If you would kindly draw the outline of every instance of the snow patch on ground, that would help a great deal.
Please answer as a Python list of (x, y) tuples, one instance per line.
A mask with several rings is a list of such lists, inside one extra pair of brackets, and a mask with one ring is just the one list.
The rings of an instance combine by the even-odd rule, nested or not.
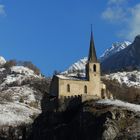
[(12, 99), (9, 99), (15, 102), (20, 102), (21, 98), (22, 100), (22, 102), (27, 103), (27, 104), (33, 102), (35, 102), (36, 101), (35, 96), (35, 92), (37, 92), (30, 87), (27, 86), (29, 85), (24, 85), (26, 86), (20, 86), (10, 87), (6, 90), (1, 91), (1, 96), (6, 96)]
[(11, 68), (11, 72), (13, 72), (21, 74), (26, 74), (24, 75), (28, 76), (41, 77), (37, 75), (36, 75), (33, 70), (30, 69), (26, 67), (22, 66), (14, 66), (12, 67)]
[(6, 70), (5, 68), (0, 68), (0, 72), (2, 72)]
[(25, 104), (17, 103), (8, 102), (8, 103), (6, 102), (1, 104), (0, 105), (0, 126), (5, 125), (10, 125), (14, 126), (13, 125), (17, 126), (23, 123), (25, 124), (32, 123), (33, 119), (35, 116), (36, 115), (40, 114), (41, 112), (40, 110), (33, 108), (32, 108), (29, 106), (25, 106)]
[(14, 66), (9, 69), (1, 68), (0, 69), (0, 75), (1, 79), (0, 84), (0, 127), (4, 126), (5, 125), (12, 126), (16, 125), (15, 126), (21, 125), (22, 123), (27, 124), (34, 122), (33, 121), (41, 112), (40, 102), (42, 97), (42, 94), (30, 85), (30, 81), (37, 80), (41, 80), (44, 78), (40, 75), (36, 75), (33, 70), (23, 66)]
[(136, 112), (140, 112), (140, 105), (138, 105), (126, 102), (120, 100), (116, 100), (104, 99), (106, 100), (101, 100), (97, 101), (97, 104), (102, 104), (109, 105), (113, 105), (119, 107), (123, 107), (129, 110)]

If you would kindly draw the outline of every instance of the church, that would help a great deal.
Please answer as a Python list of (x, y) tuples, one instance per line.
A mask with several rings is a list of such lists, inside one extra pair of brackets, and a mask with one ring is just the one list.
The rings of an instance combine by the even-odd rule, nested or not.
[(100, 64), (97, 59), (95, 47), (94, 43), (92, 29), (91, 31), (90, 46), (89, 50), (89, 54), (87, 63), (85, 67), (86, 72), (86, 76), (83, 78), (84, 77), (74, 76), (67, 76), (62, 74), (56, 75), (53, 76), (50, 88), (50, 94), (53, 96), (57, 97), (58, 99), (66, 97), (73, 97), (80, 96), (85, 100), (94, 99), (98, 99), (105, 98), (106, 96), (106, 86), (102, 83), (101, 79), (101, 75)]

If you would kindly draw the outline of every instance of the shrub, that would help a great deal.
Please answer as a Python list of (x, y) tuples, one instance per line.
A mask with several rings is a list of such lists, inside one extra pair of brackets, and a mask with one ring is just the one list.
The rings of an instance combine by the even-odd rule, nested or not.
[(18, 65), (21, 65), (27, 67), (35, 72), (35, 74), (39, 75), (40, 73), (40, 71), (32, 62), (28, 61), (22, 61), (24, 62), (20, 61), (19, 60)]
[(17, 65), (17, 61), (15, 60), (11, 60), (7, 61), (4, 65), (4, 68), (8, 69), (12, 67), (12, 66), (16, 66)]
[(8, 61), (4, 64), (4, 68), (9, 69), (13, 66), (17, 66), (15, 65), (27, 67), (35, 72), (35, 74), (39, 75), (40, 73), (40, 71), (32, 62), (28, 61), (18, 61), (14, 60), (10, 60)]
[(30, 106), (36, 108), (38, 108), (38, 102), (37, 101), (33, 101), (29, 103)]
[(10, 101), (8, 102), (14, 101), (12, 99), (12, 95), (11, 95), (7, 93), (3, 94), (5, 93), (0, 93), (0, 98), (4, 100), (2, 101)]
[(140, 103), (140, 98), (139, 100), (140, 94), (140, 89), (135, 87), (129, 87), (125, 84), (122, 84), (121, 86), (120, 82), (119, 84), (117, 80), (112, 80), (102, 79), (102, 80), (105, 84), (107, 88), (108, 91), (113, 94), (113, 97), (117, 99), (123, 100), (129, 102), (131, 102)]
[(23, 97), (20, 97), (20, 98), (19, 102), (22, 103), (24, 103), (24, 101)]

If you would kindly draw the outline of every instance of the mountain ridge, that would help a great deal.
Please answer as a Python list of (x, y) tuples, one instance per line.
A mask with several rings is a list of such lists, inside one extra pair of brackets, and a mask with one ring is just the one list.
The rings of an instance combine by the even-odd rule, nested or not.
[[(131, 43), (132, 42), (126, 41), (122, 42), (117, 42), (112, 44), (112, 47), (109, 48), (105, 50), (103, 54), (99, 57), (99, 61), (102, 62), (110, 56), (118, 52), (119, 52), (124, 49), (128, 47)], [(80, 71), (84, 72), (85, 70), (85, 66), (87, 62), (87, 57), (83, 57), (85, 58), (79, 60), (70, 66), (67, 70), (63, 72), (64, 74), (68, 73), (72, 73), (76, 71)]]
[(112, 55), (106, 59), (101, 63), (102, 69), (102, 70), (104, 73), (109, 72), (109, 73), (112, 72), (122, 71), (124, 70), (126, 71), (137, 70), (135, 69), (139, 70), (140, 66), (140, 35), (136, 36), (132, 44), (128, 45), (129, 46), (124, 49)]

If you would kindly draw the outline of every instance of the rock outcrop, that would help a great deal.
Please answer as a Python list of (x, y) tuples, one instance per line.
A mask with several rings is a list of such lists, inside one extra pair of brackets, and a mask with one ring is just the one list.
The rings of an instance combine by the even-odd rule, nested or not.
[(75, 108), (67, 109), (66, 110), (61, 112), (56, 110), (47, 112), (43, 112), (35, 121), (33, 125), (33, 128), (32, 133), (29, 139), (32, 140), (36, 140), (40, 139), (45, 140), (45, 139), (54, 140), (59, 140), (63, 139), (72, 140), (111, 140), (128, 139), (132, 140), (140, 138), (140, 114), (137, 112), (131, 111), (126, 108), (122, 108), (115, 106), (111, 105), (99, 104), (94, 101), (89, 101), (80, 105)]

